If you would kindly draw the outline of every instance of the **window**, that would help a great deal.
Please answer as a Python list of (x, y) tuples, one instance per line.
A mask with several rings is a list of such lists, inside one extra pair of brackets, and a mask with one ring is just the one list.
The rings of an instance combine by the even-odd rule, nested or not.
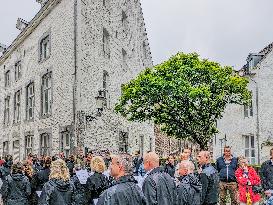
[(10, 85), (10, 71), (8, 71), (10, 70), (6, 71), (5, 76), (5, 87), (11, 86)]
[(9, 141), (5, 141), (4, 143), (3, 141), (3, 157), (4, 157), (9, 154)]
[(5, 98), (5, 102), (4, 113), (4, 124), (7, 125), (9, 124), (10, 120), (10, 96), (9, 96)]
[(40, 152), (41, 155), (50, 156), (50, 150), (51, 152), (50, 143), (50, 135), (47, 133), (43, 133), (42, 135), (41, 133), (40, 140), (40, 150), (41, 154)]
[(39, 56), (39, 60), (42, 61), (46, 60), (50, 55), (50, 36), (48, 35), (43, 38), (42, 39), (39, 44), (39, 52), (40, 50)]
[(21, 70), (21, 61), (18, 61), (15, 65), (15, 81), (19, 80), (20, 79), (22, 75)]
[(249, 105), (244, 105), (244, 117), (252, 117), (253, 115), (253, 110), (252, 99)]
[(128, 63), (128, 58), (127, 53), (123, 48), (122, 50), (122, 54), (123, 60), (122, 64), (124, 72), (125, 70), (126, 72), (128, 68), (128, 64), (127, 61)]
[(245, 156), (248, 160), (250, 164), (255, 164), (255, 140), (253, 135), (248, 135), (250, 136), (243, 136), (245, 141)]
[(29, 135), (25, 137), (25, 156), (27, 156), (31, 153), (33, 153), (33, 135)]
[(139, 147), (140, 145), (139, 149), (142, 156), (144, 152), (144, 137), (142, 134), (140, 137), (140, 144)]
[(105, 7), (109, 7), (109, 0), (103, 0), (103, 6)]
[(68, 157), (70, 153), (70, 133), (67, 131), (63, 131), (65, 132), (61, 132), (60, 147), (60, 152), (64, 152), (65, 156)]
[(49, 73), (45, 74), (42, 78), (42, 94), (41, 98), (42, 104), (42, 115), (46, 115), (51, 114), (52, 98), (52, 75), (50, 71)]
[(128, 29), (128, 25), (129, 23), (128, 21), (128, 17), (126, 13), (124, 12), (126, 11), (122, 11), (122, 25), (125, 31), (126, 30)]
[(103, 29), (103, 51), (104, 57), (109, 58), (110, 58), (110, 37), (108, 31), (105, 29)]
[(109, 75), (107, 71), (103, 71), (103, 93), (105, 100), (106, 104), (104, 105), (105, 107), (109, 106), (109, 102), (110, 104), (109, 99), (108, 91), (109, 87)]
[(122, 153), (128, 153), (128, 149), (129, 145), (128, 140), (128, 134), (127, 132), (123, 132), (121, 131), (119, 135), (119, 152)]
[(26, 103), (26, 119), (28, 120), (33, 119), (34, 115), (34, 83), (30, 83), (26, 88), (26, 100), (27, 98)]
[(142, 48), (143, 50), (143, 57), (146, 59), (147, 58), (146, 45), (144, 40), (143, 42)]
[(19, 161), (20, 159), (20, 141), (19, 140), (15, 140), (14, 142), (13, 140), (13, 160), (15, 161)]
[(19, 90), (15, 93), (14, 98), (14, 123), (16, 123), (20, 122), (20, 116), (21, 118), (20, 114), (21, 98), (21, 90)]

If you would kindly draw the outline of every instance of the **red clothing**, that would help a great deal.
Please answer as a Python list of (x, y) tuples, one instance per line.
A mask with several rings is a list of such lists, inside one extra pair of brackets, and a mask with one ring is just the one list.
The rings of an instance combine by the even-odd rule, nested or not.
[(2, 166), (5, 162), (5, 161), (1, 159), (0, 162), (0, 166)]
[[(259, 202), (261, 198), (259, 194), (254, 193), (252, 190), (252, 186), (255, 185), (260, 185), (261, 183), (260, 178), (253, 167), (248, 167), (248, 178), (244, 176), (244, 171), (242, 168), (238, 168), (235, 173), (236, 178), (239, 186), (239, 198), (240, 202), (246, 203), (247, 202), (246, 193), (249, 192), (251, 197), (252, 203)], [(249, 181), (251, 182), (251, 186), (247, 185), (248, 180)]]

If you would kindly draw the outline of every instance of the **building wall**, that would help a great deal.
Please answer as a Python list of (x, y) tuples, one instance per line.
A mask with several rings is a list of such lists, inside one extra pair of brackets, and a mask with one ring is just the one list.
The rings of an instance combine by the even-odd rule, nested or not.
[[(0, 81), (1, 85), (1, 101), (0, 120), (2, 128), (0, 143), (1, 149), (4, 141), (9, 141), (9, 153), (13, 154), (13, 141), (20, 140), (20, 159), (24, 158), (24, 152), (25, 134), (34, 133), (34, 153), (39, 153), (39, 135), (44, 131), (49, 131), (52, 135), (52, 141), (53, 153), (56, 153), (59, 146), (59, 127), (71, 125), (72, 121), (72, 98), (73, 64), (73, 15), (71, 15), (73, 11), (73, 1), (61, 1), (40, 23), (33, 31), (17, 48), (4, 63), (0, 65), (1, 75)], [(52, 115), (46, 118), (41, 118), (41, 76), (50, 70), (52, 72), (53, 92)], [(34, 81), (35, 93), (35, 103), (34, 120), (30, 121), (26, 121), (26, 86), (30, 81)], [(51, 43), (51, 56), (45, 61), (39, 64), (38, 59), (39, 48), (38, 43), (40, 39), (45, 33), (50, 33)], [(21, 96), (21, 122), (17, 124), (13, 124), (14, 106), (14, 94), (18, 89), (22, 89)], [(4, 99), (6, 95), (11, 95), (10, 108), (10, 117), (11, 121), (8, 126), (3, 126), (4, 116)], [(14, 65), (19, 59), (22, 63), (22, 78), (16, 82), (14, 78)], [(4, 83), (4, 73), (8, 68), (11, 72), (11, 86), (5, 88)]]
[[(128, 133), (128, 151), (132, 152), (143, 149), (143, 151), (154, 150), (154, 132), (152, 123), (130, 123), (113, 112), (113, 108), (121, 93), (121, 85), (133, 78), (146, 67), (152, 66), (152, 61), (141, 9), (140, 1), (113, 1), (107, 9), (102, 5), (102, 1), (72, 0), (66, 1), (54, 0), (48, 2), (59, 2), (52, 10), (38, 25), (32, 32), (0, 66), (1, 73), (0, 82), (1, 86), (0, 99), (0, 121), (2, 125), (2, 130), (0, 140), (0, 149), (3, 153), (3, 142), (9, 141), (9, 153), (13, 154), (18, 151), (13, 149), (13, 142), (20, 139), (20, 159), (25, 158), (25, 136), (29, 134), (34, 135), (33, 153), (40, 153), (40, 136), (44, 131), (52, 136), (52, 154), (58, 154), (60, 143), (60, 133), (67, 130), (70, 135), (71, 147), (82, 146), (92, 149), (107, 149), (116, 153), (119, 149), (119, 138), (122, 133)], [(41, 78), (47, 71), (52, 71), (52, 86), (53, 100), (51, 117), (41, 118)], [(95, 98), (102, 87), (103, 71), (107, 71), (109, 75), (108, 100), (108, 106), (104, 110), (101, 117), (96, 116), (96, 106)], [(30, 121), (25, 121), (26, 99), (26, 86), (30, 81), (34, 81), (35, 91), (35, 104), (34, 119)], [(39, 48), (38, 42), (45, 33), (50, 33), (51, 43), (51, 56), (45, 61), (39, 64), (38, 59)], [(20, 88), (22, 89), (21, 98), (21, 122), (13, 125), (14, 101), (14, 94)], [(103, 57), (102, 38), (103, 28), (107, 29), (110, 36), (110, 60)], [(11, 95), (10, 108), (10, 115), (11, 123), (7, 126), (3, 125), (4, 117), (4, 100), (7, 95)], [(22, 60), (22, 77), (18, 82), (14, 82), (14, 65), (18, 60)], [(4, 74), (7, 69), (11, 69), (11, 86), (4, 88)], [(122, 9), (126, 13), (128, 22), (127, 30), (122, 26)], [(123, 66), (122, 48), (126, 51), (128, 57), (126, 62), (127, 66)], [(95, 116), (96, 120), (90, 121), (86, 120), (86, 116)], [(73, 102), (73, 94), (75, 98), (75, 108)], [(74, 109), (76, 113), (74, 121)]]
[[(119, 148), (119, 137), (121, 132), (128, 133), (129, 137), (128, 142), (129, 146), (128, 151), (131, 153), (137, 150), (143, 149), (143, 151), (154, 150), (154, 136), (153, 125), (150, 123), (130, 123), (114, 112), (114, 107), (120, 97), (122, 84), (126, 83), (131, 79), (137, 76), (138, 73), (145, 68), (152, 66), (152, 61), (140, 3), (139, 1), (127, 1), (117, 0), (108, 5), (104, 6), (102, 1), (83, 1), (80, 7), (79, 23), (80, 27), (79, 32), (80, 39), (79, 44), (79, 65), (77, 91), (77, 113), (83, 113), (83, 120), (86, 115), (96, 116), (96, 107), (95, 98), (98, 94), (98, 90), (103, 90), (103, 72), (106, 71), (109, 75), (109, 83), (107, 87), (107, 91), (108, 95), (107, 100), (108, 105), (105, 108), (101, 116), (91, 122), (83, 121), (83, 125), (79, 125), (78, 134), (85, 146), (91, 149), (108, 149), (112, 152), (118, 152)], [(103, 30), (107, 30), (110, 40), (110, 58), (104, 56), (103, 49)], [(127, 23), (125, 27), (122, 22), (123, 14), (125, 14)], [(123, 59), (123, 52), (125, 51), (127, 55), (126, 66)], [(141, 136), (144, 136), (142, 149)]]
[[(259, 158), (261, 163), (269, 158), (269, 150), (273, 147), (267, 146), (263, 146), (263, 143), (268, 140), (272, 142), (273, 140), (273, 111), (272, 107), (273, 101), (273, 93), (272, 89), (273, 77), (272, 78), (273, 70), (273, 53), (271, 52), (258, 64), (258, 68), (251, 71), (253, 73), (257, 73), (249, 81), (249, 90), (251, 90), (253, 95), (252, 99), (253, 107), (253, 117), (244, 117), (244, 107), (240, 105), (228, 105), (222, 119), (218, 121), (219, 134), (214, 139), (214, 157), (215, 159), (221, 155), (221, 141), (218, 139), (224, 139), (226, 134), (227, 141), (222, 143), (222, 149), (226, 143), (226, 145), (232, 146), (232, 150), (235, 156), (245, 155), (245, 141), (242, 135), (253, 135), (255, 140), (254, 144), (255, 150), (255, 164), (259, 163)], [(256, 103), (256, 102), (258, 96), (258, 103)], [(257, 105), (258, 104), (258, 113), (257, 110)], [(259, 95), (256, 95), (257, 91)]]

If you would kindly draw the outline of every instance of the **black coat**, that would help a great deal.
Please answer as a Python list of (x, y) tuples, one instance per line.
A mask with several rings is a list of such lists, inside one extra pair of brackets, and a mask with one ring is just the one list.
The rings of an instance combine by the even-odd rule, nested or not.
[(39, 205), (76, 205), (75, 200), (75, 188), (72, 182), (70, 181), (66, 181), (54, 179), (50, 179), (44, 186), (41, 195), (39, 199)]
[(237, 158), (233, 157), (229, 163), (226, 162), (223, 156), (221, 157), (219, 157), (216, 162), (216, 168), (219, 173), (220, 181), (227, 182), (236, 182), (235, 172), (238, 166)]
[(71, 178), (73, 176), (74, 162), (69, 160), (66, 162), (67, 167), (68, 167)]
[(141, 157), (135, 157), (133, 160), (134, 170), (134, 174), (137, 175), (138, 175), (138, 172), (139, 168), (143, 161), (143, 158)]
[(31, 188), (30, 183), (27, 177), (22, 174), (11, 174), (13, 175), (8, 175), (3, 182), (3, 184), (1, 188), (1, 192), (3, 200), (5, 205), (27, 205), (29, 204), (28, 199), (31, 193)]
[(89, 199), (89, 203), (93, 204), (93, 199), (95, 199), (99, 198), (100, 194), (109, 187), (109, 181), (107, 177), (101, 173), (98, 173), (96, 172), (88, 178), (86, 183), (89, 194), (91, 195)]
[(262, 185), (265, 191), (266, 190), (273, 189), (273, 165), (271, 161), (272, 160), (267, 160), (269, 161), (264, 162), (261, 167), (260, 172), (261, 179), (262, 183)]
[(170, 164), (166, 164), (164, 170), (164, 171), (170, 175), (172, 177), (174, 177), (175, 173), (175, 166)]
[(102, 194), (98, 201), (97, 205), (148, 205), (144, 196), (141, 190), (133, 176), (128, 175), (126, 176), (121, 177), (116, 181), (114, 181), (110, 187), (105, 191)]
[(202, 166), (202, 171), (200, 174), (200, 181), (202, 185), (202, 193), (201, 204), (213, 204), (218, 202), (219, 194), (219, 176), (217, 171), (211, 164), (207, 164), (207, 165)]
[(38, 191), (42, 191), (42, 189), (45, 183), (49, 181), (50, 169), (51, 168), (43, 168), (35, 174), (34, 175), (32, 180), (32, 184), (35, 190)]
[(176, 186), (174, 180), (169, 174), (165, 173), (163, 169), (161, 167), (157, 167), (147, 174), (148, 176), (145, 178), (142, 189), (145, 196), (149, 205), (175, 205), (176, 203), (177, 197), (177, 193)]
[(193, 174), (189, 174), (188, 176), (182, 177), (179, 178), (179, 183), (177, 189), (178, 193), (178, 197), (177, 204), (182, 205), (200, 205), (201, 203), (202, 184), (197, 176)]
[(74, 175), (71, 179), (71, 180), (73, 183), (75, 187), (75, 203), (78, 205), (90, 205), (89, 200), (89, 194), (87, 190), (87, 185), (85, 184), (81, 184), (80, 180), (78, 179), (77, 175)]

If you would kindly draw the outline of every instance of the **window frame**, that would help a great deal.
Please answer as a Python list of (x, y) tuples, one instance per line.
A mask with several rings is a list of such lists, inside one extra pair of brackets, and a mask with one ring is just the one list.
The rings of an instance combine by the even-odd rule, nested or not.
[(4, 108), (4, 125), (9, 125), (10, 121), (10, 96), (6, 96), (4, 100), (5, 103)]
[[(248, 160), (250, 165), (251, 164), (255, 164), (256, 162), (256, 158), (255, 141), (255, 136), (253, 135), (243, 135), (244, 143), (245, 144), (244, 147), (244, 155)], [(246, 143), (248, 140), (248, 146), (247, 148), (247, 143)], [(248, 152), (248, 157), (246, 153)], [(251, 155), (254, 153), (254, 156)]]
[(22, 101), (21, 96), (21, 90), (19, 90), (15, 92), (14, 97), (14, 124), (20, 123), (21, 119), (21, 99)]
[(15, 81), (19, 81), (17, 80), (21, 79), (22, 75), (22, 64), (20, 60), (16, 62), (15, 65), (14, 75), (15, 77)]
[[(43, 36), (39, 39), (38, 46), (38, 62), (41, 63), (45, 61), (50, 58), (51, 54), (51, 32), (50, 30), (48, 31), (42, 35)], [(45, 50), (45, 45), (47, 45), (46, 49)]]
[[(52, 113), (53, 95), (52, 94), (52, 72), (48, 72), (42, 76), (41, 83), (41, 116), (50, 116)], [(47, 96), (47, 101), (45, 100), (46, 98)], [(47, 86), (46, 84), (47, 81)]]
[(7, 70), (5, 73), (5, 87), (9, 87), (11, 83), (10, 82), (10, 70)]
[[(34, 135), (26, 135), (25, 138), (25, 156), (27, 156), (31, 153), (33, 153), (33, 143)], [(30, 146), (28, 145), (31, 144)]]
[[(32, 120), (34, 117), (35, 98), (35, 87), (34, 82), (30, 82), (26, 87), (26, 120)], [(32, 110), (31, 115), (30, 117), (30, 109)], [(32, 89), (32, 93), (30, 93), (31, 90), (29, 89)]]
[(45, 133), (41, 133), (40, 136), (40, 155), (50, 156), (51, 152), (51, 134), (46, 132)]
[(2, 156), (4, 157), (9, 154), (9, 141), (4, 141), (3, 144), (3, 151)]

